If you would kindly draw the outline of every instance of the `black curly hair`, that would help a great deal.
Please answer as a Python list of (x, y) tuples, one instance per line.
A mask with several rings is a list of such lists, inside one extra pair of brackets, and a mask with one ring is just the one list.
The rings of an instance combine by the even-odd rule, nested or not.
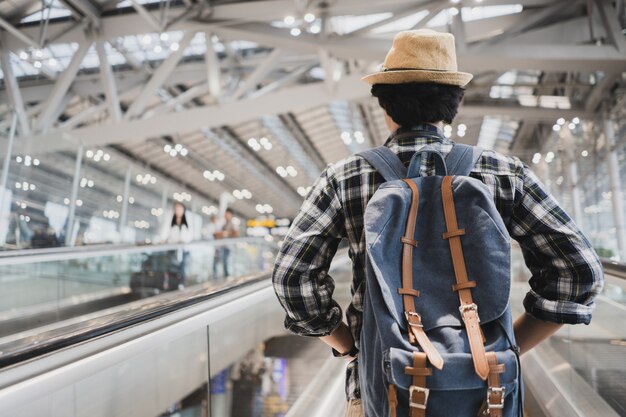
[(458, 111), (459, 106), (464, 95), (464, 89), (458, 86), (430, 83), (406, 83), (402, 84), (374, 84), (371, 89), (371, 94), (378, 99), (379, 104), (397, 125), (408, 127), (420, 123), (435, 123), (441, 121), (451, 124)]

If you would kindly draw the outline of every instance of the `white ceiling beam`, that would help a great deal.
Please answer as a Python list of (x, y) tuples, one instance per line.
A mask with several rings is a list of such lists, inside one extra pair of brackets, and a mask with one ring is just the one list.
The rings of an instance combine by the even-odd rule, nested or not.
[[(320, 87), (321, 83), (313, 83), (291, 87), (253, 99), (248, 99), (216, 105), (197, 107), (145, 119), (127, 120), (117, 124), (107, 124), (83, 127), (76, 129), (52, 132), (48, 134), (27, 138), (22, 138), (19, 142), (21, 146), (35, 146), (42, 150), (52, 150), (67, 145), (67, 138), (80, 141), (86, 146), (100, 146), (113, 143), (125, 143), (145, 140), (149, 138), (175, 134), (187, 134), (205, 127), (209, 128), (236, 124), (260, 118), (265, 115), (304, 111), (319, 106), (323, 106), (334, 100), (358, 100), (369, 96), (369, 87), (360, 80), (362, 74), (353, 74), (342, 79), (337, 85), (336, 91), (332, 92)], [(512, 118), (554, 121), (559, 117), (572, 118), (576, 116), (587, 119), (593, 114), (577, 109), (567, 110), (510, 106), (494, 104), (464, 104), (459, 114), (465, 117), (478, 117), (486, 115), (499, 115)]]
[(74, 128), (80, 124), (87, 122), (89, 118), (97, 116), (100, 112), (104, 112), (108, 107), (109, 105), (106, 100), (98, 104), (92, 104), (86, 109), (80, 112), (71, 118), (58, 124), (59, 129), (70, 129)]
[(162, 30), (162, 26), (160, 22), (140, 3), (136, 0), (130, 0), (133, 8), (137, 11), (140, 16), (151, 26), (154, 31), (159, 32)]
[(549, 4), (545, 7), (527, 16), (524, 20), (520, 20), (517, 24), (507, 30), (505, 33), (495, 36), (488, 40), (484, 47), (495, 44), (514, 37), (539, 24), (556, 14), (562, 11), (564, 7), (571, 7), (580, 2), (580, 0), (560, 0), (552, 4)]
[(100, 18), (101, 12), (97, 6), (89, 0), (59, 0), (69, 9), (75, 11), (97, 23)]
[(108, 58), (105, 48), (105, 41), (98, 39), (95, 42), (95, 48), (97, 52), (99, 60), (100, 76), (105, 93), (109, 115), (114, 122), (119, 122), (122, 118), (122, 114), (114, 76)]
[[(7, 21), (0, 17), (0, 27), (4, 28), (8, 32), (17, 38), (21, 43), (20, 47), (25, 46), (22, 44), (35, 48), (39, 48), (40, 46), (35, 40), (12, 25)], [(7, 48), (11, 49), (11, 47), (7, 45)], [(6, 42), (7, 44), (10, 42)]]
[(286, 86), (295, 81), (306, 72), (311, 69), (312, 65), (310, 64), (308, 65), (304, 65), (294, 70), (290, 73), (275, 81), (271, 83), (266, 85), (260, 89), (252, 92), (246, 97), (250, 99), (256, 98), (274, 91), (278, 89)]
[(596, 0), (595, 2), (604, 25), (608, 40), (621, 54), (626, 54), (626, 41), (623, 30), (620, 23), (616, 9), (612, 7), (612, 2), (609, 0)]
[[(164, 87), (183, 83), (187, 85), (191, 85), (207, 81), (207, 68), (204, 62), (192, 60), (180, 63), (165, 82)], [(39, 102), (48, 97), (52, 90), (54, 84), (51, 80), (36, 79), (34, 80), (20, 80), (20, 88), (25, 102)], [(89, 72), (78, 74), (72, 86), (72, 90), (76, 95), (87, 96), (102, 94), (105, 92), (98, 73)], [(147, 71), (140, 64), (139, 69), (132, 69), (118, 68), (114, 73), (116, 81), (118, 92), (126, 91), (140, 84), (144, 84), (147, 80)], [(301, 69), (309, 69), (315, 63), (314, 58), (306, 56), (283, 57), (282, 63), (291, 66)], [(239, 62), (240, 67), (253, 68), (261, 62), (261, 58), (254, 56)], [(0, 102), (8, 100), (6, 92), (3, 85), (0, 89)], [(217, 69), (221, 71), (228, 71), (230, 67), (227, 62), (221, 62)], [(258, 95), (255, 90), (251, 95)]]
[(613, 72), (604, 73), (604, 77), (597, 84), (588, 96), (586, 100), (585, 106), (588, 111), (592, 112), (596, 110), (603, 100), (607, 99), (611, 88), (621, 76), (621, 73)]
[(157, 91), (172, 73), (183, 56), (186, 49), (195, 35), (195, 32), (186, 32), (179, 43), (179, 49), (170, 53), (170, 54), (156, 70), (139, 95), (125, 113), (124, 118), (129, 119), (139, 115), (143, 112), (148, 101), (155, 95)]
[[(293, 0), (272, 0), (268, 1), (243, 2), (213, 6), (211, 17), (216, 22), (210, 23), (181, 19), (168, 25), (168, 30), (187, 30), (204, 31), (213, 28), (249, 20), (282, 20), (286, 10), (291, 10), (293, 6)], [(154, 26), (137, 14), (130, 13), (101, 16), (100, 21), (101, 36), (106, 40), (111, 40), (118, 37), (154, 32)], [(360, 0), (343, 0), (332, 4), (329, 8), (330, 15), (356, 15), (387, 12), (391, 8), (400, 8), (416, 4), (416, 0), (387, 0), (383, 2), (372, 2)], [(70, 20), (51, 21), (48, 26), (49, 39), (59, 43), (76, 43), (84, 40), (83, 27)], [(24, 47), (26, 40), (21, 40), (17, 34), (12, 33), (5, 46), (10, 50), (15, 51)], [(19, 27), (19, 31), (31, 41), (39, 36), (39, 27), (35, 25)], [(545, 6), (548, 0), (520, 0), (513, 2), (525, 6)], [(483, 0), (482, 5), (489, 5), (512, 4), (513, 0)], [(173, 6), (171, 10), (184, 10), (185, 6)], [(236, 19), (231, 21), (227, 19)]]
[(55, 84), (49, 97), (45, 100), (42, 112), (39, 116), (37, 123), (38, 129), (45, 132), (55, 121), (54, 117), (59, 111), (58, 107), (60, 106), (72, 83), (76, 76), (81, 64), (91, 45), (91, 42), (83, 41), (75, 52), (65, 70), (61, 73)]
[(425, 9), (429, 4), (436, 3), (431, 1), (431, 2), (424, 4), (418, 4), (420, 5), (413, 4), (408, 7), (395, 11), (391, 17), (384, 19), (380, 21), (363, 27), (353, 31), (345, 35), (345, 36), (349, 37), (366, 34), (376, 29), (396, 21), (404, 18), (418, 13)]
[(146, 111), (146, 117), (151, 117), (159, 114), (163, 114), (168, 112), (180, 105), (183, 105), (199, 97), (209, 94), (209, 88), (205, 83), (201, 83), (190, 88), (177, 96), (173, 97), (162, 105), (153, 109)]
[[(320, 82), (296, 86), (265, 95), (254, 99), (248, 99), (216, 105), (191, 108), (184, 111), (171, 113), (152, 118), (129, 120), (116, 124), (109, 124), (79, 128), (71, 130), (51, 132), (45, 135), (34, 136), (30, 145), (52, 150), (67, 142), (62, 138), (72, 137), (88, 146), (98, 146), (111, 143), (126, 143), (171, 134), (187, 134), (198, 130), (203, 127), (209, 128), (235, 124), (259, 118), (265, 115), (300, 111), (313, 107), (326, 104), (333, 100), (351, 100), (366, 96), (369, 92), (368, 88), (360, 79), (360, 75), (354, 75), (343, 79), (333, 94), (320, 87)], [(25, 145), (29, 138), (22, 138)]]
[(415, 30), (423, 28), (427, 26), (427, 24), (443, 10), (451, 6), (450, 5), (442, 2), (438, 1), (436, 5), (431, 6), (426, 10), (430, 13), (414, 25), (411, 29)]
[(271, 72), (275, 68), (278, 63), (278, 61), (283, 52), (279, 49), (275, 48), (255, 70), (239, 85), (232, 98), (236, 100), (242, 97), (251, 90)]
[(10, 57), (10, 53), (8, 50), (0, 49), (0, 63), (4, 79), (4, 83), (7, 93), (9, 99), (9, 103), (15, 112), (17, 117), (20, 136), (29, 136), (31, 132), (29, 123), (22, 96), (15, 76), (13, 70)]
[[(486, 67), (493, 70), (534, 69), (552, 71), (561, 71), (565, 68), (575, 68), (581, 71), (606, 70), (621, 70), (626, 63), (626, 56), (621, 54), (612, 47), (591, 45), (551, 45), (547, 39), (544, 45), (516, 45), (512, 47), (505, 43), (486, 48), (468, 47), (467, 51), (458, 53), (459, 68), (466, 71), (482, 72)], [(391, 44), (391, 41), (371, 38), (365, 39), (357, 37), (345, 39), (339, 38), (321, 41), (313, 35), (303, 33), (297, 38), (290, 36), (287, 31), (256, 23), (247, 23), (239, 25), (214, 29), (219, 33), (230, 39), (252, 39), (264, 45), (305, 52), (316, 53), (319, 48), (323, 48), (336, 57), (347, 59), (362, 59), (379, 62), (383, 60)]]

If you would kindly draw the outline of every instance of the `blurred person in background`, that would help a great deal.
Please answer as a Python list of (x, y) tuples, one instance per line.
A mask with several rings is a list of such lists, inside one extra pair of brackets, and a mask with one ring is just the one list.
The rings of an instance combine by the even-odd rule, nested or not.
[[(239, 236), (239, 232), (233, 223), (233, 211), (228, 207), (225, 212), (224, 223), (220, 230), (215, 233), (215, 239), (232, 238)], [(230, 248), (226, 245), (217, 248), (220, 253), (219, 257), (223, 264), (224, 278), (229, 277), (229, 273), (228, 264), (230, 253)], [(216, 272), (216, 265), (214, 262), (214, 272)]]
[[(191, 242), (193, 238), (193, 234), (190, 228), (185, 215), (186, 209), (182, 203), (176, 202), (174, 205), (174, 211), (169, 229), (166, 230), (166, 235), (163, 240), (169, 243), (176, 244), (187, 243)], [(182, 280), (181, 284), (179, 286), (182, 290), (186, 281), (186, 266), (189, 256), (189, 252), (181, 249), (177, 249), (176, 258), (180, 265)]]

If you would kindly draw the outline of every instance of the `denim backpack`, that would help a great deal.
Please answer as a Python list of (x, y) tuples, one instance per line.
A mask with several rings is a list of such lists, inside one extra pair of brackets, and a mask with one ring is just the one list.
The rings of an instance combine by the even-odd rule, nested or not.
[[(431, 146), (425, 146), (414, 155), (407, 170), (396, 155), (386, 147), (372, 149), (359, 154), (386, 179), (368, 203), (365, 213), (366, 287), (358, 366), (365, 417), (523, 417), (521, 372), (509, 305), (510, 281), (510, 237), (485, 183), (468, 176), (483, 151), (479, 147), (456, 144), (446, 158)], [(433, 154), (435, 165), (435, 176), (419, 176), (421, 158)]]

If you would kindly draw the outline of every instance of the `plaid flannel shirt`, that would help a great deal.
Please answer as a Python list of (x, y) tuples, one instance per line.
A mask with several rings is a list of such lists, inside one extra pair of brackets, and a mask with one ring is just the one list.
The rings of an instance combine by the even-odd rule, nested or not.
[[(327, 270), (341, 240), (346, 237), (349, 244), (349, 255), (353, 263), (352, 300), (346, 311), (347, 321), (358, 347), (362, 316), (362, 304), (365, 288), (365, 243), (363, 238), (364, 214), (367, 203), (384, 180), (365, 160), (357, 156), (352, 156), (327, 167), (309, 192), (282, 245), (273, 270), (274, 289), (286, 313), (285, 327), (293, 333), (310, 336), (322, 336), (330, 334), (342, 321), (342, 309), (333, 298), (334, 282)], [(602, 266), (593, 248), (569, 216), (547, 192), (534, 173), (516, 157), (505, 156), (490, 150), (485, 150), (470, 175), (486, 184), (512, 238), (520, 244), (526, 263), (532, 274), (530, 281), (531, 289), (524, 299), (524, 307), (529, 314), (544, 321), (573, 324), (590, 322), (595, 296), (601, 291), (603, 284)], [(421, 125), (408, 129), (401, 129), (389, 138), (385, 143), (407, 166), (413, 154), (424, 145), (431, 145), (446, 155), (451, 150), (453, 142), (444, 138), (442, 132), (432, 125)], [(355, 360), (347, 368), (346, 392), (348, 399), (360, 398), (357, 365)], [(433, 158), (424, 158), (420, 171), (421, 175), (434, 175)], [(395, 139), (398, 133), (413, 129), (415, 137)]]

